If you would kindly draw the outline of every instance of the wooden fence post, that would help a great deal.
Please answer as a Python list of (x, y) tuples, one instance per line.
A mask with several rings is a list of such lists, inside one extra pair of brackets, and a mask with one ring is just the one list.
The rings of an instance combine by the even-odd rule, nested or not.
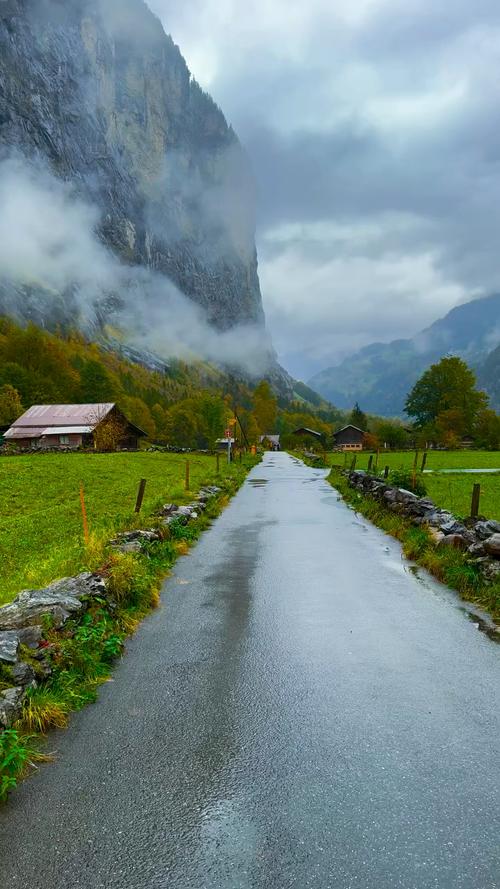
[(368, 463), (367, 471), (369, 474), (372, 470), (373, 459), (373, 455), (374, 454), (370, 455)]
[(421, 468), (421, 472), (423, 472), (426, 466), (427, 460), (427, 452), (424, 452), (422, 459)]
[(186, 464), (185, 486), (186, 491), (190, 491), (190, 463), (187, 459)]
[(83, 482), (80, 487), (80, 499), (82, 515), (84, 540), (86, 546), (89, 542), (89, 529), (86, 508), (84, 491)]
[(137, 496), (136, 504), (135, 509), (135, 513), (139, 513), (141, 510), (144, 498), (145, 491), (147, 482), (146, 479), (141, 479)]
[(476, 483), (473, 487), (471, 503), (471, 518), (477, 518), (479, 514), (479, 509), (481, 489), (480, 484)]
[(419, 453), (417, 449), (415, 452), (414, 462), (413, 467), (414, 473), (416, 473), (418, 462)]
[(355, 470), (356, 466), (357, 459), (357, 455), (354, 455), (353, 459), (352, 460), (350, 471), (352, 472)]
[(387, 479), (389, 475), (390, 468), (389, 466), (385, 466), (384, 474), (384, 478)]

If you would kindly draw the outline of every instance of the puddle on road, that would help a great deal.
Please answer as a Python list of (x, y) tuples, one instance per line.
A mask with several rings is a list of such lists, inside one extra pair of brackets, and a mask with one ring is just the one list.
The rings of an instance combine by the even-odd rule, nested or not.
[(423, 587), (435, 594), (439, 589), (439, 593), (442, 597), (452, 601), (455, 606), (471, 621), (478, 630), (486, 635), (494, 642), (500, 643), (500, 634), (497, 627), (488, 615), (472, 603), (465, 601), (465, 603), (453, 589), (444, 586), (437, 581), (423, 569), (419, 566), (415, 564), (410, 564), (407, 569)]
[(266, 479), (249, 479), (249, 484), (253, 487), (261, 487), (265, 486), (268, 482), (268, 480)]

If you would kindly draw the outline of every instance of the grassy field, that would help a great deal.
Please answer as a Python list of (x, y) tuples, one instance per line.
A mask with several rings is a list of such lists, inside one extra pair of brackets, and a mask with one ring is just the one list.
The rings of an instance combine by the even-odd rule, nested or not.
[[(427, 451), (426, 471), (423, 480), (429, 496), (440, 506), (449, 510), (461, 518), (470, 514), (471, 497), (473, 485), (478, 482), (481, 486), (480, 513), (488, 518), (492, 518), (500, 521), (500, 453), (494, 451)], [(416, 452), (384, 452), (379, 453), (378, 468), (381, 472), (387, 465), (392, 470), (401, 469), (412, 470)], [(329, 465), (351, 466), (353, 454), (348, 454), (345, 459), (343, 454), (335, 453), (328, 456)], [(364, 452), (357, 455), (356, 469), (367, 469), (370, 454)], [(463, 474), (457, 471), (465, 469), (479, 469), (498, 470), (498, 475), (492, 472)], [(418, 468), (421, 469), (422, 452), (419, 452)]]
[[(186, 503), (194, 497), (185, 490), (186, 456), (143, 452), (116, 454), (60, 454), (32, 455), (0, 459), (0, 604), (7, 602), (22, 589), (39, 587), (55, 579), (97, 566), (94, 562), (102, 552), (102, 541), (111, 538), (116, 531), (137, 526), (138, 520), (134, 513), (137, 491), (141, 477), (148, 480), (140, 525), (162, 504), (169, 502)], [(216, 457), (190, 455), (190, 488), (194, 493), (205, 483), (215, 484), (223, 478), (236, 476), (242, 472), (238, 462), (229, 468), (221, 455), (221, 475), (216, 475)], [(80, 489), (81, 482), (84, 487), (91, 537), (90, 547), (86, 550), (83, 540)]]
[[(457, 451), (427, 451), (426, 470), (435, 471), (446, 469), (497, 469), (500, 473), (500, 452), (492, 451), (463, 450)], [(378, 460), (378, 465), (381, 470), (387, 465), (392, 469), (398, 469), (403, 468), (412, 469), (415, 456), (415, 451), (381, 451)], [(329, 464), (334, 465), (349, 465), (353, 457), (352, 453), (346, 455), (339, 453), (329, 454)], [(357, 454), (356, 469), (366, 469), (371, 455), (368, 451)], [(418, 466), (420, 468), (424, 451), (419, 451)]]

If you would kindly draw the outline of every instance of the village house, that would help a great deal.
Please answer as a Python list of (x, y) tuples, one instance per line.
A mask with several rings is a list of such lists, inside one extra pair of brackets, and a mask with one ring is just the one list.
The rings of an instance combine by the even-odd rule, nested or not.
[(362, 451), (364, 446), (364, 440), (365, 432), (361, 429), (351, 424), (350, 424), (337, 431), (333, 436), (336, 449), (337, 448), (343, 450), (358, 451)]
[(12, 444), (23, 450), (36, 449), (77, 449), (81, 447), (97, 447), (104, 450), (114, 450), (121, 449), (134, 450), (138, 449), (140, 440), (147, 434), (129, 421), (115, 403), (100, 403), (100, 404), (36, 405), (32, 407), (21, 416), (5, 434), (5, 442)]
[(309, 437), (315, 438), (319, 441), (323, 441), (323, 434), (315, 430), (311, 429), (307, 427), (299, 427), (298, 429), (294, 430), (293, 435), (306, 438)]

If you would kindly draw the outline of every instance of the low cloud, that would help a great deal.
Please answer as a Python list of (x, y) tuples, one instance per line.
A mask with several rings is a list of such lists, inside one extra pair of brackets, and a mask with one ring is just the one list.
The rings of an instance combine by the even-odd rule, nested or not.
[(63, 304), (73, 324), (93, 332), (105, 321), (119, 328), (128, 343), (154, 352), (163, 358), (202, 359), (236, 367), (252, 374), (262, 374), (268, 366), (271, 350), (269, 339), (260, 326), (242, 325), (225, 332), (217, 332), (209, 323), (203, 310), (178, 290), (171, 280), (142, 266), (128, 266), (104, 246), (98, 235), (100, 219), (98, 210), (80, 198), (72, 186), (57, 179), (44, 167), (17, 156), (0, 161), (0, 290), (5, 308), (22, 318), (29, 316), (34, 293), (37, 303), (49, 314)]

